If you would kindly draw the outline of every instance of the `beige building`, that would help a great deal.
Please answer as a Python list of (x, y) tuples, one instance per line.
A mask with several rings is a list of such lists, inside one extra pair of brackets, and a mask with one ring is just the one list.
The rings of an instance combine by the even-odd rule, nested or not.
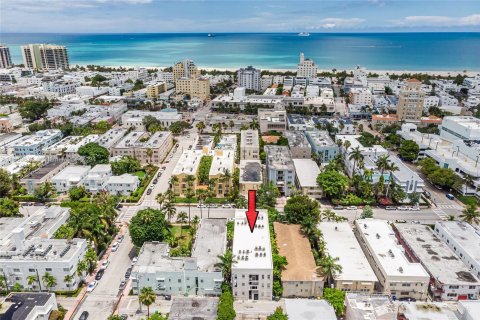
[(113, 156), (131, 156), (139, 160), (143, 164), (153, 163), (154, 164), (160, 164), (165, 158), (172, 147), (173, 143), (173, 137), (171, 133), (172, 132), (164, 131), (155, 132), (153, 135), (143, 131), (133, 131), (126, 135), (112, 150)]
[(31, 69), (46, 70), (69, 69), (69, 63), (67, 50), (65, 46), (58, 45), (42, 44), (29, 44), (21, 47), (22, 49), (23, 62), (26, 67)]
[(331, 256), (339, 259), (338, 264), (342, 266), (342, 272), (337, 275), (334, 280), (334, 284), (336, 288), (345, 292), (355, 292), (374, 293), (377, 278), (361, 248), (348, 222), (322, 222), (317, 226), (322, 233), (325, 243), (326, 249)]
[(400, 91), (399, 100), (397, 108), (397, 113), (399, 121), (414, 122), (418, 122), (421, 120), (423, 109), (425, 93), (421, 88), (422, 82), (416, 79), (408, 79), (407, 82), (407, 86)]
[(150, 85), (148, 85), (146, 89), (147, 89), (146, 93), (148, 98), (158, 98), (160, 94), (166, 91), (166, 86), (165, 82), (157, 82), (157, 83)]
[(13, 114), (5, 115), (0, 115), (0, 132), (4, 133), (8, 133), (12, 132), (14, 128), (20, 127), (22, 124), (22, 118), (20, 114), (18, 113), (11, 113)]
[(321, 199), (323, 194), (322, 190), (318, 185), (317, 178), (320, 173), (320, 169), (315, 161), (308, 159), (292, 159), (294, 164), (296, 173), (295, 178), (295, 184), (298, 189), (305, 195), (313, 199)]
[(260, 160), (259, 143), (259, 136), (257, 130), (241, 130), (240, 157), (241, 160)]
[(179, 93), (188, 94), (193, 97), (197, 97), (201, 99), (208, 99), (210, 95), (210, 82), (208, 78), (181, 78), (176, 80), (176, 92)]
[[(204, 154), (201, 150), (185, 150), (182, 154), (172, 172), (173, 192), (177, 195), (181, 197), (185, 197), (188, 190), (190, 187), (192, 192), (195, 192), (198, 181), (197, 178), (199, 166), (201, 159)], [(191, 179), (191, 183), (189, 185), (189, 179)]]
[(274, 226), (279, 254), (286, 257), (288, 264), (282, 272), (283, 297), (315, 297), (322, 296), (324, 284), (324, 278), (317, 273), (317, 269), (311, 249), (309, 240), (301, 233), (300, 225), (290, 224), (284, 224), (275, 222)]
[(234, 171), (235, 151), (233, 150), (217, 150), (213, 150), (213, 160), (210, 169), (209, 174), (209, 178), (211, 181), (215, 181), (215, 185), (214, 189), (215, 191), (216, 197), (223, 197), (228, 196), (231, 188), (232, 182), (232, 176)]
[(355, 221), (355, 232), (362, 249), (377, 277), (379, 281), (378, 291), (388, 294), (397, 299), (406, 298), (411, 298), (424, 301), (428, 296), (427, 292), (430, 279), (429, 275), (420, 263), (410, 261), (405, 254), (403, 247), (399, 244), (394, 232), (388, 222), (384, 220), (370, 219), (359, 219)]
[(258, 190), (263, 182), (262, 166), (260, 160), (241, 160), (240, 163), (239, 192), (246, 198), (248, 197), (248, 190)]
[(185, 60), (183, 61), (177, 62), (173, 67), (173, 78), (174, 82), (181, 78), (196, 78), (200, 76), (201, 74), (194, 62), (190, 60)]
[(261, 133), (264, 133), (270, 131), (276, 131), (283, 132), (287, 130), (287, 115), (285, 110), (281, 104), (277, 103), (273, 109), (258, 109), (258, 119)]

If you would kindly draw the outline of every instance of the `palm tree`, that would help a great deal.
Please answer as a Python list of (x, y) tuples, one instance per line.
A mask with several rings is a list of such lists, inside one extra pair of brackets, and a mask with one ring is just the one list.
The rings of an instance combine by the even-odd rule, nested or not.
[(86, 270), (87, 272), (87, 265), (85, 261), (84, 260), (80, 260), (77, 265), (77, 269), (76, 271), (78, 276), (82, 277), (83, 279), (83, 274)]
[(86, 264), (88, 272), (91, 273), (93, 272), (97, 264), (98, 258), (96, 253), (94, 249), (90, 247), (87, 250), (84, 257), (84, 260)]
[(156, 200), (159, 204), (162, 209), (162, 205), (165, 203), (166, 199), (166, 193), (158, 193), (155, 198)]
[(45, 285), (47, 289), (47, 291), (50, 291), (51, 288), (55, 286), (56, 286), (57, 282), (55, 277), (48, 272), (47, 272), (43, 275), (42, 280)]
[(147, 148), (146, 153), (146, 154), (149, 159), (149, 163), (152, 163), (152, 159), (154, 152), (151, 148)]
[(198, 225), (200, 222), (200, 220), (198, 216), (196, 216), (192, 219), (191, 224), (193, 229), (196, 230)]
[[(27, 282), (29, 286), (33, 287), (38, 281), (38, 277), (35, 275), (29, 275), (27, 278)], [(40, 291), (40, 288), (39, 289)]]
[[(215, 193), (216, 179), (214, 178), (210, 179), (209, 178), (207, 191), (206, 193), (207, 197), (206, 201), (207, 203), (211, 203), (212, 199), (215, 198), (216, 194)], [(210, 206), (208, 206), (207, 211), (207, 218), (210, 218)]]
[(386, 193), (386, 197), (388, 197), (389, 190), (390, 185), (394, 182), (393, 177), (393, 172), (399, 170), (398, 166), (395, 163), (391, 162), (390, 162), (386, 169), (389, 171), (389, 183), (387, 186)]
[(230, 120), (229, 123), (230, 131), (233, 132), (233, 128), (235, 125), (234, 121), (232, 120)]
[(222, 181), (224, 184), (223, 192), (224, 190), (224, 195), (228, 193), (227, 189), (229, 189), (230, 185), (230, 180), (232, 176), (229, 170), (227, 169), (225, 169), (222, 177)]
[(178, 184), (178, 177), (176, 176), (171, 176), (170, 181), (170, 188), (172, 191), (173, 193), (174, 186), (177, 182)]
[(183, 225), (188, 222), (188, 217), (186, 212), (183, 211), (179, 213), (177, 217), (177, 223), (179, 223), (181, 224), (180, 228), (181, 234), (182, 237), (183, 235)]
[(342, 272), (342, 266), (338, 264), (339, 258), (337, 257), (334, 258), (329, 255), (327, 255), (320, 259), (320, 263), (319, 263), (322, 275), (326, 277), (327, 279), (327, 283), (329, 283), (331, 278), (331, 280), (335, 279), (336, 275)]
[(176, 212), (176, 208), (172, 202), (169, 201), (164, 203), (163, 211), (166, 213), (168, 221), (170, 222), (173, 216), (175, 216)]
[(147, 319), (149, 319), (149, 307), (154, 303), (156, 299), (156, 295), (152, 288), (150, 287), (143, 287), (140, 292), (139, 297), (139, 302), (142, 304), (147, 306)]
[[(198, 200), (198, 202), (203, 204), (207, 198), (208, 197), (207, 192), (207, 191), (202, 189), (198, 189), (197, 191), (196, 189), (196, 197)], [(203, 213), (202, 206), (200, 206), (201, 218), (203, 218)]]
[(226, 250), (224, 254), (225, 255), (218, 255), (217, 257), (219, 258), (220, 262), (216, 263), (214, 266), (221, 269), (224, 276), (224, 280), (226, 283), (230, 283), (231, 279), (231, 269), (233, 264), (237, 262), (234, 258), (233, 254), (231, 250)]
[(64, 282), (68, 284), (70, 284), (74, 279), (75, 278), (71, 275), (67, 274), (64, 278)]
[(358, 145), (357, 147), (350, 152), (349, 156), (349, 160), (354, 160), (352, 172), (352, 177), (355, 173), (356, 165), (362, 160), (363, 160), (364, 157), (359, 147)]
[(258, 130), (260, 127), (258, 122), (257, 119), (253, 118), (250, 124), (250, 129), (254, 130)]
[(468, 187), (469, 186), (473, 185), (474, 178), (473, 176), (469, 174), (465, 174), (465, 177), (464, 175), (463, 181), (465, 185), (465, 192), (464, 194), (466, 195)]
[(204, 122), (202, 121), (200, 121), (200, 122), (196, 124), (196, 127), (200, 134), (202, 134), (202, 133), (205, 128), (206, 127)]
[(192, 199), (195, 195), (193, 187), (194, 187), (195, 176), (191, 175), (187, 175), (186, 177), (187, 185), (187, 189), (185, 193), (185, 195), (187, 199), (188, 208), (189, 212), (188, 211), (189, 217), (189, 222), (191, 219), (191, 201)]
[(474, 204), (470, 204), (462, 211), (462, 215), (458, 216), (464, 221), (470, 224), (477, 224), (477, 226), (480, 222), (480, 214), (477, 210), (477, 206)]
[(385, 154), (379, 157), (375, 163), (382, 176), (387, 169), (388, 171), (389, 163), (389, 155)]

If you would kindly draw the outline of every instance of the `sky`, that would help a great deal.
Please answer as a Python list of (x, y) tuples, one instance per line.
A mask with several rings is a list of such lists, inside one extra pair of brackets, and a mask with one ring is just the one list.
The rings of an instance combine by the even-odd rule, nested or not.
[(151, 33), (178, 32), (340, 32), (420, 32), (425, 31), (444, 32), (474, 31), (480, 33), (480, 0), (275, 0), (224, 0), (220, 1), (206, 0), (0, 0), (0, 33)]

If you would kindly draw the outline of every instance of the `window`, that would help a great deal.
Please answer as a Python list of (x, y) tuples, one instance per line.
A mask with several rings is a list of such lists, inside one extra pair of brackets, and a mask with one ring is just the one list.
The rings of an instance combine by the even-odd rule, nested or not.
[(35, 269), (30, 269), (32, 268), (28, 269), (29, 272), (35, 272)]
[(47, 272), (51, 272), (52, 270), (52, 268), (47, 268), (45, 269)]
[(14, 267), (13, 272), (20, 272), (20, 269), (16, 268), (15, 269)]

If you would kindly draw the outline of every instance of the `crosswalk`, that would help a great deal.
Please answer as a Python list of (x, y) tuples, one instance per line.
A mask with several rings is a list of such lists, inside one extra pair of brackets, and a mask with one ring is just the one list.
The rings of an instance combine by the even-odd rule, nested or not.
[(450, 209), (459, 210), (463, 210), (463, 207), (459, 205), (455, 204), (437, 204), (437, 208), (444, 209)]
[(157, 201), (153, 199), (147, 199), (142, 202), (142, 207), (158, 207), (159, 205)]
[(448, 219), (448, 215), (440, 208), (436, 208), (432, 210), (439, 218), (443, 220), (447, 220)]

